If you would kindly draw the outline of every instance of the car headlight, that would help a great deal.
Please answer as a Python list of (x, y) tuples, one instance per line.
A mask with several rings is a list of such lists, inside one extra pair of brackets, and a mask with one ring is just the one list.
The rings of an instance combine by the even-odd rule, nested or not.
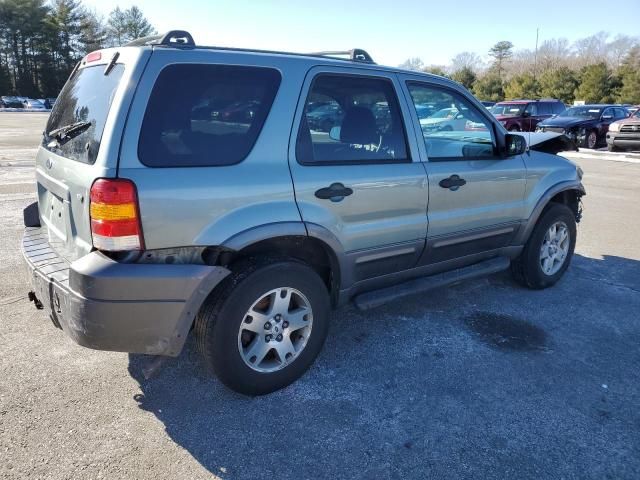
[(618, 123), (612, 123), (611, 125), (610, 123), (609, 130), (611, 132), (618, 132), (620, 129), (620, 124)]

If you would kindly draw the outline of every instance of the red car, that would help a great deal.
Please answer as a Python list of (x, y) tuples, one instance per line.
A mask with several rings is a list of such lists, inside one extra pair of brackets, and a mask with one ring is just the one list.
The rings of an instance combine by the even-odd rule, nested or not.
[(536, 127), (538, 123), (562, 112), (567, 108), (560, 100), (548, 99), (550, 100), (517, 100), (500, 102), (493, 106), (490, 111), (501, 123), (508, 131), (535, 131)]

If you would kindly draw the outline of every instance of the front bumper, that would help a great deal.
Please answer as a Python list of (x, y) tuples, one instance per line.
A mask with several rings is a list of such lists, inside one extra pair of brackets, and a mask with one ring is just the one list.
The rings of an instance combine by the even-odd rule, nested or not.
[(202, 265), (130, 264), (119, 263), (96, 251), (70, 263), (51, 250), (45, 230), (38, 227), (26, 227), (22, 244), (22, 251), (30, 272), (36, 304), (43, 307), (54, 323), (78, 344), (92, 349), (175, 356), (180, 353), (194, 318), (203, 302), (214, 287), (228, 275), (229, 271), (222, 267)]
[(606, 140), (608, 145), (617, 147), (624, 148), (640, 149), (640, 131), (638, 132), (629, 133), (613, 132), (608, 132), (606, 136)]

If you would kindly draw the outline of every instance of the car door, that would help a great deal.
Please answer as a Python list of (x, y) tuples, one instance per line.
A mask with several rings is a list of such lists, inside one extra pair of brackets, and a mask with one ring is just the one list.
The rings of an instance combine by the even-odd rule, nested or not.
[(598, 136), (599, 140), (603, 138), (608, 131), (610, 124), (617, 120), (615, 113), (616, 109), (612, 107), (608, 107), (603, 110), (600, 120), (598, 128)]
[[(402, 78), (406, 98), (414, 105), (434, 102), (453, 105), (468, 118), (464, 129), (451, 131), (422, 130), (418, 144), (427, 171), (429, 187), (429, 223), (427, 245), (419, 264), (430, 264), (463, 257), (472, 259), (473, 255), (490, 253), (508, 245), (521, 224), (524, 215), (525, 165), (521, 155), (507, 156), (499, 154), (505, 133), (484, 109), (475, 100), (449, 83), (430, 82), (406, 74)], [(418, 122), (414, 112), (414, 123)]]
[[(394, 74), (365, 68), (335, 67), (314, 67), (307, 74), (297, 110), (290, 146), (289, 161), (298, 207), (310, 235), (322, 238), (342, 253), (342, 288), (347, 288), (354, 282), (413, 267), (424, 248), (427, 228), (428, 185), (424, 168), (420, 162), (412, 123), (404, 124), (409, 115), (408, 104), (400, 101), (397, 93), (398, 83)], [(329, 110), (341, 113), (333, 115), (319, 115), (313, 112), (322, 105), (330, 105)]]
[(525, 127), (524, 131), (534, 131), (538, 123), (544, 119), (544, 116), (541, 116), (540, 108), (538, 103), (529, 103), (526, 108), (524, 112), (526, 116), (523, 122)]

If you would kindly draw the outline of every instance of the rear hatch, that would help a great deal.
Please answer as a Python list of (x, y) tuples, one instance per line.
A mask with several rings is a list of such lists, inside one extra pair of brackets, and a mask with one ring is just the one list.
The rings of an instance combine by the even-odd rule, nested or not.
[(52, 248), (65, 259), (72, 261), (91, 252), (92, 242), (89, 213), (89, 194), (91, 186), (96, 178), (111, 178), (116, 177), (119, 147), (129, 106), (138, 80), (151, 53), (151, 49), (147, 47), (125, 47), (118, 49), (108, 49), (89, 54), (72, 74), (59, 95), (46, 125), (41, 146), (36, 156), (36, 170), (37, 192), (41, 224), (47, 234)]

